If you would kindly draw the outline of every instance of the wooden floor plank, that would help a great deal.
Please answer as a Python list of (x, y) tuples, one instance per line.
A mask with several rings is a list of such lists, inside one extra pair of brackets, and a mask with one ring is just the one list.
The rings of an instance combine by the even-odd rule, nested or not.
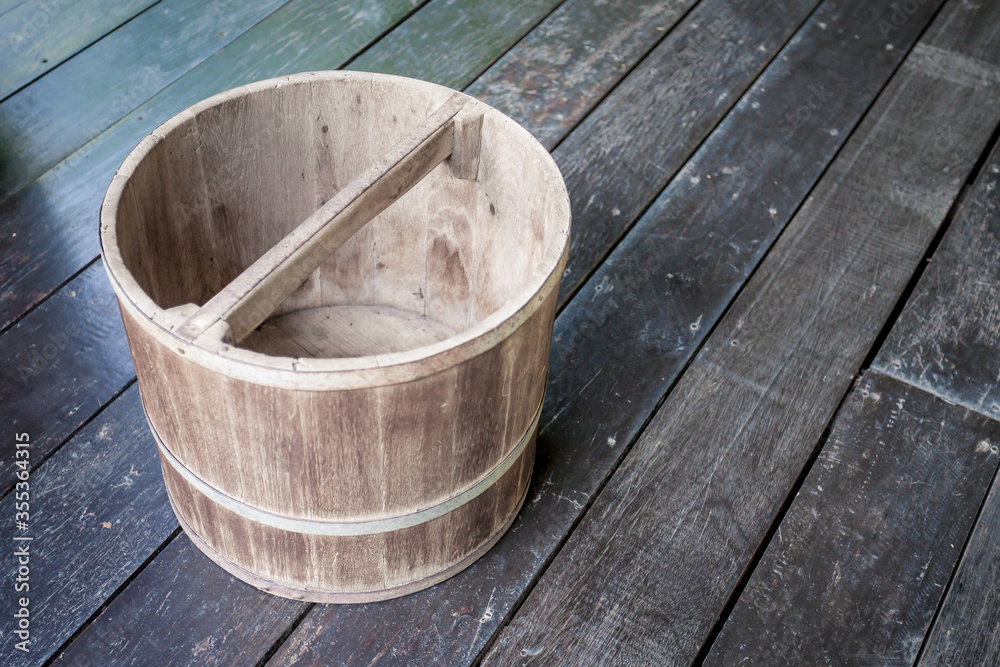
[(833, 430), (707, 658), (707, 665), (778, 664), (792, 658), (803, 665), (835, 665), (871, 661), (887, 664), (913, 664), (997, 467), (1000, 423), (873, 370), (852, 391), (834, 423)]
[[(143, 418), (137, 390), (134, 386), (82, 430), (65, 446), (63, 456), (48, 461), (28, 479), (30, 512), (27, 530), (14, 533), (29, 537), (30, 568), (29, 581), (30, 644), (28, 653), (14, 650), (6, 632), (5, 665), (40, 664), (53, 654), (99, 607), (177, 528), (177, 522), (168, 506), (154, 443)], [(4, 543), (16, 546), (11, 534), (16, 496), (11, 493), (0, 504), (11, 521), (3, 522)], [(4, 580), (14, 584), (18, 562), (12, 557), (4, 559)], [(7, 595), (0, 603), (0, 613), (10, 619), (15, 611), (15, 595)], [(39, 455), (32, 446), (29, 450), (32, 457)]]
[[(1000, 198), (994, 190), (1000, 185), (1000, 152), (995, 151), (983, 170), (981, 180), (945, 238), (873, 364), (884, 372), (956, 403), (1000, 420), (1000, 264), (997, 260), (997, 250), (1000, 246)], [(970, 72), (969, 76), (991, 76), (990, 72)]]
[[(546, 406), (532, 491), (512, 532), (467, 572), (431, 590), (392, 603), (356, 609), (316, 607), (273, 659), (276, 664), (321, 664), (333, 654), (346, 663), (364, 665), (387, 647), (405, 648), (412, 659), (438, 664), (462, 664), (476, 656), (466, 648), (483, 642), (482, 638), (531, 586), (534, 576), (563, 540), (621, 454), (730, 299), (814, 183), (934, 12), (933, 5), (887, 51), (880, 32), (862, 33), (855, 61), (832, 61), (829, 42), (842, 29), (853, 41), (854, 28), (874, 24), (873, 15), (859, 8), (835, 21), (824, 13), (817, 16), (764, 75), (694, 157), (689, 171), (721, 178), (716, 195), (709, 198), (686, 177), (675, 179), (657, 204), (557, 320)], [(743, 196), (775, 181), (783, 184), (770, 202), (782, 208), (774, 217), (762, 206), (754, 215), (732, 193)], [(417, 614), (430, 616), (429, 624), (458, 645), (444, 654), (435, 634), (400, 628), (399, 621)], [(761, 123), (812, 102), (818, 108), (794, 128)], [(720, 262), (691, 263), (689, 258), (731, 250), (724, 239), (745, 250)], [(827, 97), (821, 106), (809, 87), (818, 77), (824, 81)], [(688, 272), (675, 282), (668, 274), (680, 263), (688, 261)], [(705, 314), (700, 333), (691, 330), (692, 310)]]
[(582, 283), (740, 97), (818, 3), (814, 0), (796, 0), (778, 3), (770, 0), (749, 0), (740, 3), (707, 0), (694, 7), (684, 29), (672, 32), (553, 153), (566, 181), (571, 198), (573, 221), (570, 253), (560, 290), (561, 306)]
[[(98, 261), (2, 336), (0, 348), (0, 401), (12, 427), (30, 433), (33, 443), (32, 459), (36, 465), (135, 377), (117, 304), (102, 266)], [(0, 495), (8, 492), (15, 481), (13, 462), (15, 442), (10, 438), (0, 441)]]
[(113, 125), (36, 180), (0, 204), (0, 282), (4, 287), (0, 308), (0, 328), (8, 325), (97, 256), (96, 213), (112, 175), (130, 150), (158, 124), (187, 107), (215, 93), (248, 82), (297, 71), (338, 68), (412, 9), (408, 0), (390, 0), (365, 11), (358, 11), (353, 0), (339, 0), (334, 4), (321, 0), (299, 0), (281, 8)]
[[(305, 604), (264, 593), (234, 578), (213, 563), (187, 539), (174, 539), (153, 563), (139, 574), (131, 583), (86, 630), (87, 641), (75, 641), (59, 653), (54, 665), (253, 665), (265, 648), (277, 641), (292, 616)], [(168, 596), (159, 595), (161, 583), (167, 577), (172, 582)], [(238, 607), (240, 614), (234, 617), (230, 611)]]
[(486, 101), (530, 130), (537, 139), (550, 150), (669, 32), (686, 11), (696, 4), (696, 0), (648, 0), (641, 2), (618, 3), (589, 0), (570, 0), (565, 2), (523, 40), (464, 91)]
[(154, 4), (157, 0), (120, 0), (111, 4), (95, 0), (29, 0), (0, 15), (0, 62), (4, 63), (0, 71), (0, 101), (35, 78), (52, 69), (71, 56)]
[(1000, 17), (1000, 6), (951, 1), (902, 67), (741, 294), (495, 646), (484, 664), (537, 663), (597, 664), (690, 661), (698, 653), (872, 343), (1000, 118), (1000, 85), (962, 75), (971, 67), (995, 72), (999, 37), (992, 27)]
[[(873, 371), (852, 394), (818, 460), (779, 528), (784, 538), (773, 539), (706, 661), (713, 664), (762, 663), (793, 654), (813, 664), (837, 664), (857, 656), (877, 656), (892, 663), (913, 664), (997, 466), (998, 422), (983, 416), (981, 392), (965, 390), (967, 386), (993, 388), (983, 380), (983, 368), (998, 361), (995, 255), (1000, 245), (1000, 151), (995, 149), (875, 361), (896, 377)], [(994, 628), (967, 623), (969, 617), (988, 621), (979, 587), (961, 584), (951, 590), (976, 590), (972, 597), (954, 594), (965, 602), (936, 632), (934, 663), (986, 664), (992, 661), (975, 652), (990, 644), (979, 640)], [(985, 576), (979, 551), (964, 569), (973, 579)]]
[(0, 198), (7, 196), (30, 182), (183, 74), (237, 37), (288, 0), (254, 0), (240, 4), (240, 11), (233, 11), (232, 0), (163, 0), (89, 48), (0, 103), (0, 161)]

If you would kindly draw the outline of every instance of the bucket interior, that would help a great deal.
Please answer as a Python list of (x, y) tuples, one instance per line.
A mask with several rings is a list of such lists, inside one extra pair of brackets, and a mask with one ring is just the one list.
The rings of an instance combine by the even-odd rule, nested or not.
[[(231, 97), (164, 126), (162, 138), (140, 160), (122, 192), (116, 216), (116, 238), (125, 265), (142, 290), (162, 309), (208, 300), (354, 178), (381, 159), (384, 153), (449, 97), (451, 90), (403, 78), (321, 77), (288, 80)], [(506, 117), (486, 107), (478, 180), (460, 180), (445, 162), (336, 251), (242, 346), (273, 356), (340, 358), (404, 351), (435, 343), (474, 326), (515, 298), (533, 279), (565, 219), (553, 213), (558, 197), (549, 157)]]

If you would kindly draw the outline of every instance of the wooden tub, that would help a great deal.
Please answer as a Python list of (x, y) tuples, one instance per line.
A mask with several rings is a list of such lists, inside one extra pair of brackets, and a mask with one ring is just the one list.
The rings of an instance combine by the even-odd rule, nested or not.
[(552, 157), (524, 129), (494, 109), (466, 97), (480, 124), (477, 164), (458, 175), (458, 150), (347, 240), (238, 345), (232, 337), (206, 341), (181, 334), (194, 316), (311, 215), (338, 195), (454, 95), (448, 88), (394, 76), (319, 71), (259, 82), (217, 95), (165, 122), (130, 153), (111, 184), (101, 210), (102, 255), (122, 312), (145, 410), (159, 450), (170, 501), (183, 528), (199, 548), (230, 573), (274, 594), (322, 602), (358, 602), (390, 598), (425, 588), (462, 570), (492, 546), (512, 522), (525, 496), (530, 478), (560, 275), (567, 259), (570, 211), (566, 190)]

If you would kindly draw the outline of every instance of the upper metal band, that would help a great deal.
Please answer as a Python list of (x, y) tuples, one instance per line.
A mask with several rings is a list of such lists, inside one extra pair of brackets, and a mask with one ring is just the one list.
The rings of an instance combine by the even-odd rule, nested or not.
[(150, 421), (150, 426), (162, 458), (183, 478), (205, 496), (227, 509), (252, 521), (288, 531), (316, 535), (343, 536), (364, 535), (394, 531), (422, 524), (449, 513), (476, 498), (505, 474), (520, 457), (531, 440), (540, 418), (542, 405), (541, 401), (530, 425), (516, 447), (496, 466), (485, 476), (471, 486), (439, 503), (413, 513), (381, 519), (355, 522), (306, 520), (287, 517), (254, 507), (223, 493), (200, 478), (173, 455), (159, 436)]

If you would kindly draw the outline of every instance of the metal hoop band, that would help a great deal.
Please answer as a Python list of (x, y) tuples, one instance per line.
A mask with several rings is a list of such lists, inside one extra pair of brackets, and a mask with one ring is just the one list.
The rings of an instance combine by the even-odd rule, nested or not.
[(440, 517), (473, 500), (500, 479), (520, 458), (531, 440), (538, 425), (542, 406), (540, 402), (530, 425), (514, 449), (497, 465), (471, 486), (439, 503), (409, 514), (367, 521), (342, 522), (307, 520), (282, 516), (247, 504), (220, 491), (199, 477), (176, 458), (161, 439), (151, 423), (150, 427), (162, 457), (178, 474), (205, 496), (223, 507), (252, 521), (288, 531), (316, 535), (343, 536), (363, 535), (395, 531), (424, 523)]

